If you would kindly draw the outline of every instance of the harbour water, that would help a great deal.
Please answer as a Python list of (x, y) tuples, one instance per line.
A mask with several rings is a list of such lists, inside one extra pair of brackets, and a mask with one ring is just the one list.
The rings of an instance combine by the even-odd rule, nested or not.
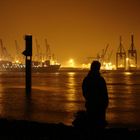
[[(81, 71), (70, 72), (66, 71), (62, 71), (55, 73), (32, 73), (32, 95), (25, 95), (25, 77), (24, 73), (20, 72), (14, 73), (12, 72), (8, 73), (4, 72), (4, 73), (0, 72), (0, 118), (17, 119), (23, 119), (37, 121), (42, 122), (63, 123), (68, 125), (72, 125), (71, 124), (74, 118), (74, 114), (79, 110), (84, 110), (84, 99), (82, 95), (81, 85), (84, 77), (86, 76), (87, 72)], [(107, 86), (109, 94), (109, 106), (107, 112), (107, 120), (110, 126), (133, 127), (140, 128), (140, 77), (140, 71), (130, 72), (125, 72), (110, 71), (102, 73), (107, 83)]]

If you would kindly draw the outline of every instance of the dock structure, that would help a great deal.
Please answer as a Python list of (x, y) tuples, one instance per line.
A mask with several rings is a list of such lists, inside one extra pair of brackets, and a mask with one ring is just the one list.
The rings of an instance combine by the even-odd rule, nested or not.
[(126, 68), (126, 53), (124, 48), (122, 44), (122, 39), (120, 35), (120, 42), (118, 50), (116, 54), (116, 69), (120, 69), (125, 70)]
[(134, 35), (131, 35), (131, 45), (129, 50), (128, 48), (128, 69), (130, 70), (138, 68), (137, 67), (137, 52), (134, 46)]

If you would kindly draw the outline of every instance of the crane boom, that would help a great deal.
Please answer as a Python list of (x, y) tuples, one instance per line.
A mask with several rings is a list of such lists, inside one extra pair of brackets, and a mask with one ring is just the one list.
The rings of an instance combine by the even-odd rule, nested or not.
[(51, 57), (51, 52), (50, 47), (47, 41), (47, 39), (45, 39), (46, 49), (46, 59), (49, 59), (50, 61)]

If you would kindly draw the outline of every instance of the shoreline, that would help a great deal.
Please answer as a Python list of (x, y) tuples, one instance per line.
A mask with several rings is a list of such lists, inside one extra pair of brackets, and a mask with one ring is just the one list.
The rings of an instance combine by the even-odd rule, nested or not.
[(140, 129), (131, 129), (124, 127), (107, 127), (103, 129), (93, 129), (88, 130), (85, 128), (77, 128), (71, 125), (71, 126), (66, 125), (62, 123), (43, 123), (35, 121), (19, 120), (15, 120), (9, 119), (9, 120), (5, 118), (1, 118), (0, 121), (0, 129), (1, 133), (0, 138), (15, 138), (17, 139), (19, 135), (21, 139), (22, 138), (29, 139), (35, 138), (36, 139), (50, 140), (69, 139), (85, 140), (88, 139), (90, 137), (98, 138), (99, 140), (102, 139), (120, 139), (118, 140), (126, 138), (125, 139), (129, 138), (130, 139), (135, 140), (135, 138), (140, 138)]

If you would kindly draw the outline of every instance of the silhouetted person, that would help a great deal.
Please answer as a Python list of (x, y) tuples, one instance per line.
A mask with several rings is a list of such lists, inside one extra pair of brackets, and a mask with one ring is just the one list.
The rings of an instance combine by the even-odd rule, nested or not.
[(87, 116), (88, 124), (96, 127), (104, 127), (106, 124), (106, 110), (108, 106), (109, 101), (108, 97), (108, 93), (106, 83), (104, 79), (100, 74), (100, 67), (101, 65), (99, 61), (93, 61), (91, 65), (90, 71), (84, 79), (82, 85), (83, 95), (86, 101), (85, 105), (87, 113)]

